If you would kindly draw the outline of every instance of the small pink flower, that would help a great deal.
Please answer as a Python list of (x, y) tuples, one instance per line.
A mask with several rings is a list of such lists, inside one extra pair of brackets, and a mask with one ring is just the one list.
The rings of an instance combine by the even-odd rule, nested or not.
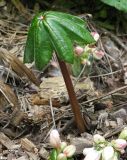
[(61, 141), (60, 136), (57, 130), (55, 129), (51, 131), (49, 139), (51, 146), (55, 148), (60, 148), (61, 144)]
[(105, 53), (101, 50), (93, 50), (93, 55), (95, 59), (99, 60), (103, 57)]
[(100, 37), (98, 33), (96, 32), (91, 32), (91, 34), (96, 42), (97, 40), (98, 42), (98, 40)]
[(80, 56), (83, 52), (84, 50), (82, 47), (78, 46), (76, 48), (75, 46), (75, 51), (76, 55)]
[(66, 147), (65, 147), (63, 151), (63, 152), (66, 156), (67, 157), (72, 157), (74, 154), (76, 150), (76, 147), (74, 145), (70, 145)]
[(127, 145), (127, 144), (126, 140), (122, 139), (115, 139), (117, 140), (113, 140), (112, 143), (115, 149), (119, 151), (124, 150)]

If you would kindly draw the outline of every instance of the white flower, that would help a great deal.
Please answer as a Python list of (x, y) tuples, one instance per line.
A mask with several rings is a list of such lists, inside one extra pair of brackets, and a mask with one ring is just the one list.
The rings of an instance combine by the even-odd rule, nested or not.
[(88, 153), (93, 151), (94, 150), (93, 146), (92, 148), (84, 148), (83, 153), (85, 157)]
[(65, 147), (63, 151), (63, 152), (66, 156), (67, 157), (72, 157), (74, 154), (76, 150), (76, 147), (74, 145), (70, 145), (66, 147)]
[(112, 146), (108, 146), (104, 148), (102, 152), (102, 159), (105, 160), (113, 160), (114, 156), (114, 150)]
[(99, 143), (104, 143), (105, 142), (105, 138), (102, 136), (98, 134), (97, 134), (93, 136), (94, 143), (98, 144)]
[(83, 159), (86, 160), (100, 160), (101, 155), (101, 151), (97, 151), (94, 149), (92, 150), (91, 148), (91, 152), (89, 149), (88, 153), (87, 153), (85, 158)]
[(57, 130), (55, 129), (51, 131), (49, 139), (51, 146), (55, 148), (60, 148), (61, 142), (60, 136)]

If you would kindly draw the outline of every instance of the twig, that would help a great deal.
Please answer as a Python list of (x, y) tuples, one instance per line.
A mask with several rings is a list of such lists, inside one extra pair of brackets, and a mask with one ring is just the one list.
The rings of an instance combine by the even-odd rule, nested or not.
[(113, 72), (112, 72), (104, 74), (97, 75), (93, 76), (89, 76), (89, 78), (94, 78), (100, 77), (104, 76), (102, 77), (107, 76), (118, 73), (119, 72), (124, 71), (121, 69)]
[(52, 99), (50, 97), (50, 106), (52, 118), (55, 129), (56, 127), (54, 115), (52, 103)]
[(90, 100), (86, 101), (80, 104), (83, 105), (97, 100), (102, 99), (110, 95), (112, 95), (112, 94), (125, 89), (127, 88), (127, 84), (126, 86), (121, 87), (110, 92), (104, 95), (97, 98), (94, 98)]

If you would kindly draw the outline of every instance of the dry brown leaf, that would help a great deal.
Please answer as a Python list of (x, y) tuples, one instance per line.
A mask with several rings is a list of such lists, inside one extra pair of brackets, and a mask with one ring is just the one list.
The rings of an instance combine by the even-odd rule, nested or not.
[(6, 99), (6, 101), (8, 101), (8, 103), (13, 107), (18, 107), (19, 109), (18, 100), (18, 99), (13, 91), (8, 85), (4, 84), (4, 82), (0, 80), (0, 93), (1, 91), (0, 98), (0, 103), (1, 101), (0, 106), (2, 107), (4, 106), (2, 104), (6, 103), (6, 102), (2, 102)]
[[(50, 105), (50, 100), (49, 99), (41, 98), (37, 93), (36, 95), (32, 95), (31, 98), (32, 105)], [(58, 98), (54, 99), (56, 98), (52, 99), (52, 103), (53, 107), (59, 107), (57, 108), (61, 107), (61, 105), (59, 99)]]
[(0, 59), (1, 59), (6, 62), (10, 65), (13, 71), (17, 73), (17, 75), (21, 76), (19, 77), (27, 76), (31, 82), (32, 82), (36, 85), (39, 86), (40, 84), (39, 80), (36, 78), (32, 71), (28, 68), (14, 55), (9, 53), (6, 49), (0, 48)]

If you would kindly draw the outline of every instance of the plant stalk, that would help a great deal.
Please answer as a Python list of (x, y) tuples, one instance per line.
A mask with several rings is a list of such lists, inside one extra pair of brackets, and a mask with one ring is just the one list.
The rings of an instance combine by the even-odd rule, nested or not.
[(61, 61), (57, 56), (59, 64), (59, 65), (64, 79), (68, 93), (69, 97), (72, 110), (74, 114), (74, 118), (78, 129), (79, 129), (80, 133), (81, 133), (85, 132), (86, 126), (85, 120), (83, 118), (80, 111), (80, 106), (77, 100), (73, 85), (71, 80), (70, 75), (68, 71), (67, 67), (64, 61)]

